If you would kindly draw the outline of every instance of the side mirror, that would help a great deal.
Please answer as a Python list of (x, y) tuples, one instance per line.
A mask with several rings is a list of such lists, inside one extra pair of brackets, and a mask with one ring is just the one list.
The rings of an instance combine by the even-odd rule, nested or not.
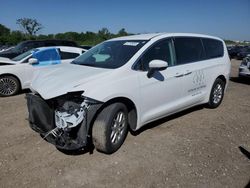
[(149, 70), (147, 76), (149, 78), (151, 78), (154, 72), (157, 70), (159, 71), (164, 70), (168, 67), (168, 63), (166, 61), (160, 60), (153, 60), (149, 62)]
[(39, 63), (37, 59), (35, 58), (30, 58), (28, 61), (29, 64), (34, 65), (38, 64)]

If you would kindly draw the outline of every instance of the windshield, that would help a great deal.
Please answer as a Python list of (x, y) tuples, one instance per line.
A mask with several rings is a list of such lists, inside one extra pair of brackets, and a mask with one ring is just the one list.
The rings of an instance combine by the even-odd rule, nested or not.
[(101, 68), (115, 69), (120, 67), (127, 63), (130, 58), (148, 41), (142, 40), (133, 40), (125, 41), (127, 40), (123, 40), (121, 41), (110, 41), (104, 42), (92, 48), (79, 57), (75, 59), (72, 63), (81, 65), (90, 66)]
[(25, 44), (26, 43), (22, 42), (20, 43), (13, 48), (8, 51), (10, 52), (18, 53), (22, 52), (23, 49)]
[(38, 51), (37, 49), (33, 49), (28, 51), (24, 53), (23, 53), (12, 59), (14, 61), (19, 61), (27, 57), (33, 53), (33, 52)]

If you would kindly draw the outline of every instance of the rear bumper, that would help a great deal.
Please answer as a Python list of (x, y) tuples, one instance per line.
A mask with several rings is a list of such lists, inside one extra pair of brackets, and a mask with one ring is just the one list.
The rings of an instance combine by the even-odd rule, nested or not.
[(50, 105), (50, 102), (44, 100), (40, 97), (36, 95), (32, 94), (26, 94), (27, 104), (29, 115), (28, 119), (31, 128), (38, 133), (48, 142), (56, 146), (57, 148), (67, 150), (73, 150), (82, 148), (87, 145), (87, 137), (90, 125), (91, 122), (96, 112), (101, 105), (102, 104), (96, 104), (89, 107), (86, 117), (77, 127), (65, 129), (60, 129), (56, 127), (55, 122), (55, 116), (54, 112), (53, 101)]

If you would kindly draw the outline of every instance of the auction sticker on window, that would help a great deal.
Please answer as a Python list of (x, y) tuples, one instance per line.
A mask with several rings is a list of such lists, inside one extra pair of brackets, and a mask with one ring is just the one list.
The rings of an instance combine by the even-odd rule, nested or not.
[(138, 42), (126, 42), (122, 45), (129, 46), (136, 46), (140, 43)]

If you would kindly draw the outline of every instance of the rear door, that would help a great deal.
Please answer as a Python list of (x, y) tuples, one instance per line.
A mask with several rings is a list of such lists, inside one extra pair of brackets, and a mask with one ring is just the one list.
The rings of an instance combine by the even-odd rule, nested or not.
[(176, 37), (174, 40), (175, 51), (176, 55), (176, 60), (177, 66), (182, 67), (183, 72), (182, 73), (184, 81), (182, 86), (183, 92), (182, 90), (183, 95), (182, 102), (185, 107), (191, 106), (205, 99), (206, 94), (207, 82), (208, 76), (206, 71), (207, 65), (205, 58), (205, 53), (201, 39), (202, 38), (196, 37)]

